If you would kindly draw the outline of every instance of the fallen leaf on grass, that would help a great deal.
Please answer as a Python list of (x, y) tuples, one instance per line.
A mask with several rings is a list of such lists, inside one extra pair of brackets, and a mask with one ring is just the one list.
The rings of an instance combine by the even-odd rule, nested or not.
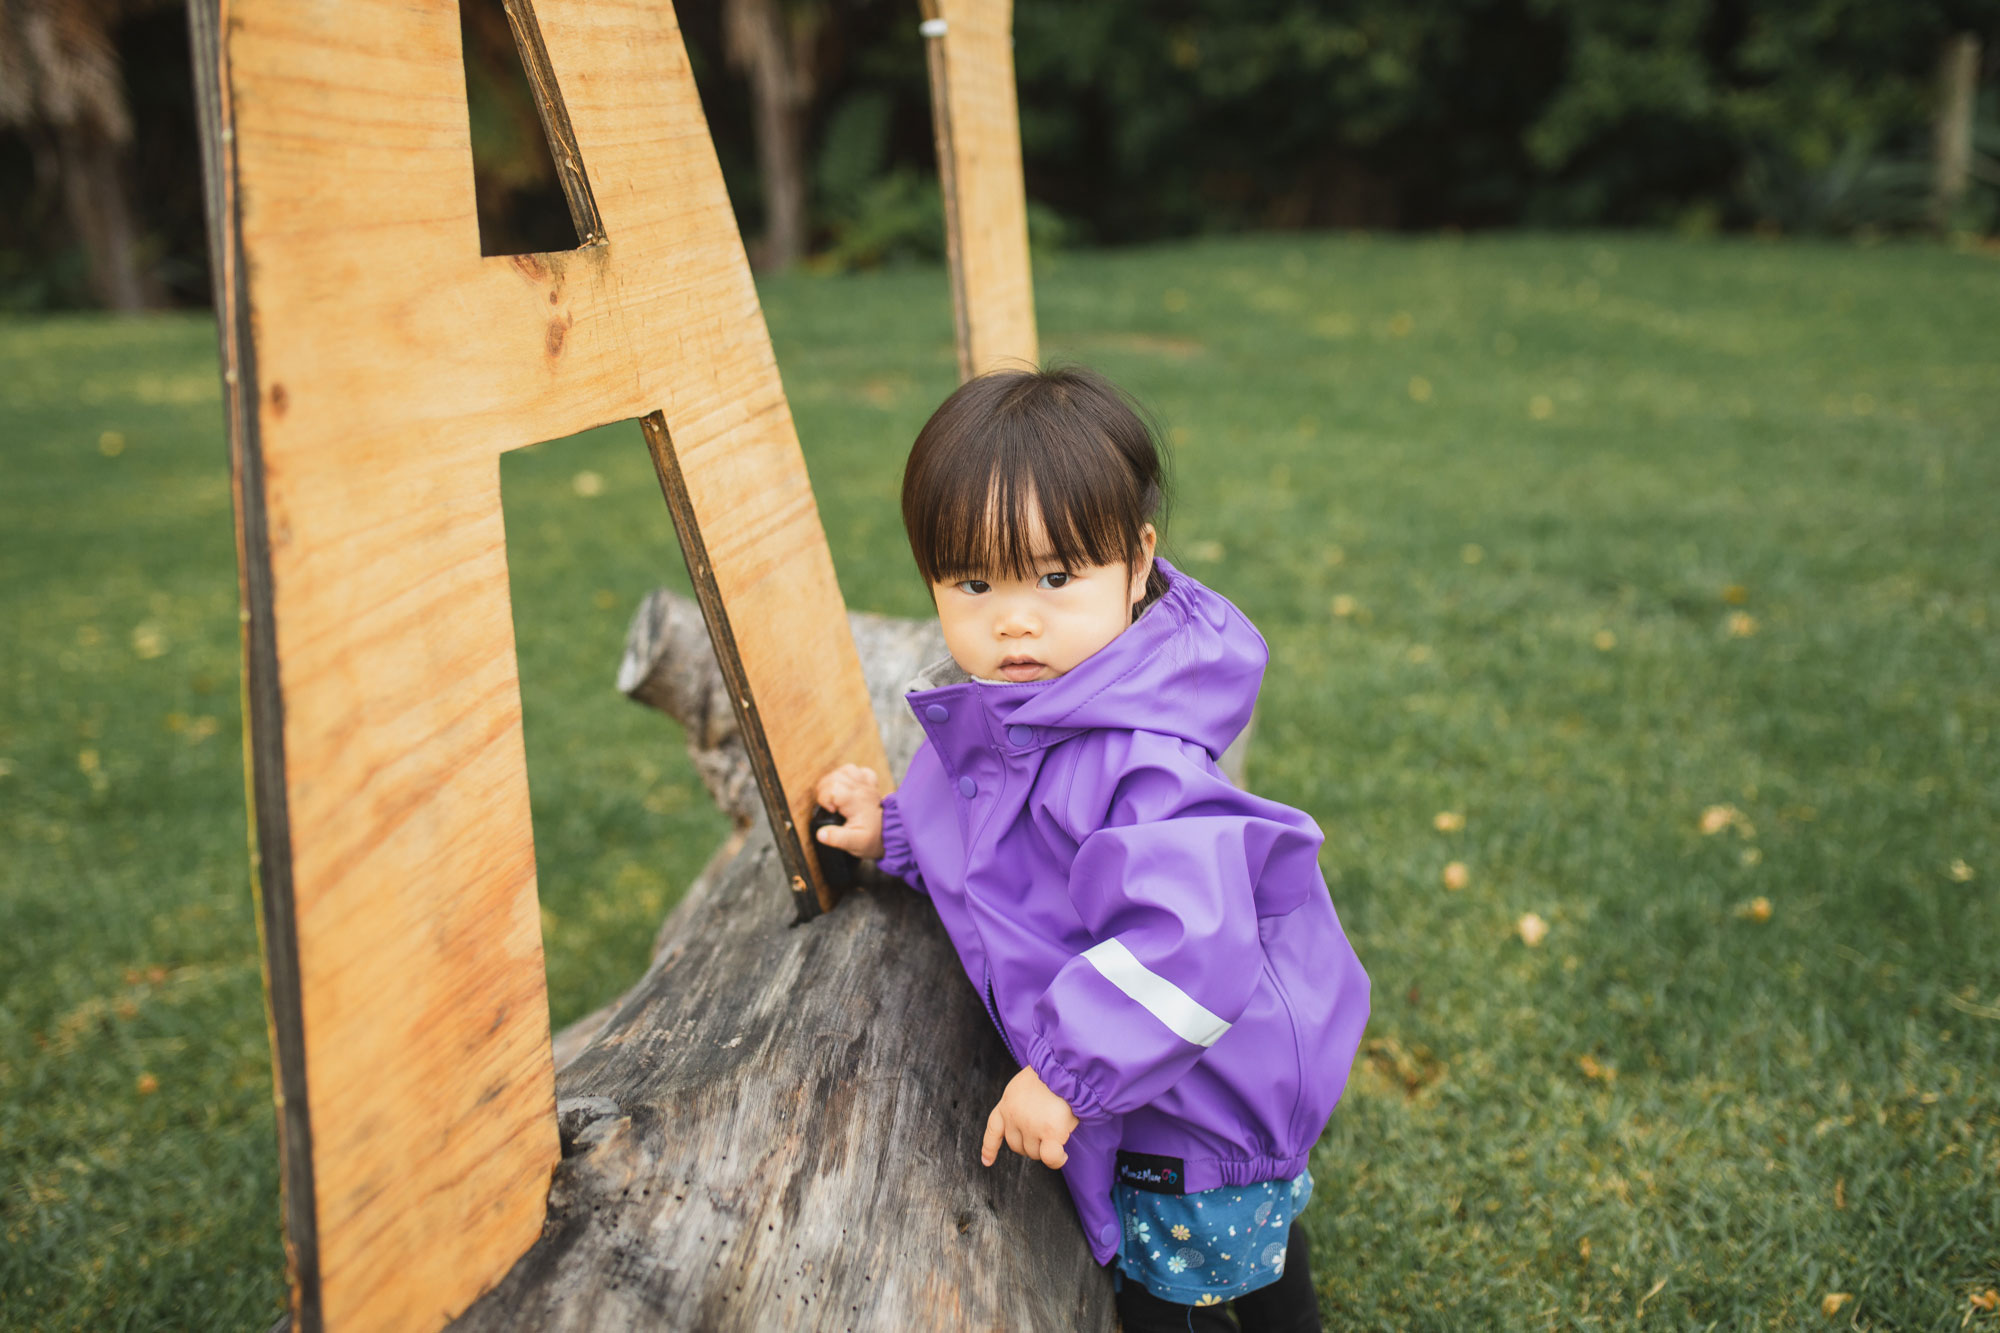
[(1733, 637), (1749, 637), (1757, 633), (1758, 623), (1755, 618), (1746, 612), (1731, 613), (1726, 622), (1728, 633)]
[(1992, 1312), (2000, 1309), (2000, 1289), (1989, 1288), (1985, 1292), (1972, 1294), (1968, 1299), (1973, 1308), (1985, 1312)]
[(1616, 647), (1617, 641), (1616, 633), (1609, 629), (1601, 629), (1594, 634), (1592, 642), (1595, 648), (1600, 651), (1609, 651)]
[(1345, 618), (1353, 615), (1357, 605), (1355, 600), (1352, 596), (1345, 594), (1335, 596), (1332, 600), (1331, 608), (1335, 616)]
[(1820, 1304), (1820, 1308), (1823, 1315), (1830, 1318), (1836, 1316), (1842, 1308), (1854, 1299), (1852, 1293), (1840, 1292), (1831, 1292), (1824, 1296)]
[(1615, 1082), (1617, 1075), (1616, 1067), (1602, 1064), (1589, 1054), (1579, 1057), (1578, 1064), (1581, 1071), (1588, 1079), (1609, 1084)]
[(152, 1073), (142, 1073), (137, 1080), (137, 1090), (140, 1095), (151, 1095), (158, 1090), (158, 1080)]
[(1974, 876), (1974, 870), (1964, 859), (1953, 859), (1947, 869), (1948, 876), (1955, 882), (1962, 883), (1971, 881)]
[(604, 492), (604, 479), (600, 473), (592, 470), (585, 470), (575, 473), (571, 482), (574, 493), (582, 498), (595, 498)]
[(1587, 1236), (1580, 1240), (1578, 1249), (1580, 1260), (1587, 1265), (1590, 1260), (1592, 1251), (1591, 1242)]
[(1699, 827), (1703, 836), (1711, 836), (1739, 823), (1742, 819), (1741, 813), (1733, 805), (1711, 805), (1704, 810), (1700, 818)]
[(1462, 830), (1465, 826), (1465, 817), (1462, 813), (1450, 811), (1441, 811), (1434, 816), (1433, 823), (1438, 832), (1454, 832)]
[(1743, 605), (1747, 600), (1749, 595), (1747, 588), (1739, 584), (1726, 585), (1722, 592), (1722, 600), (1729, 605)]
[(1737, 909), (1737, 917), (1760, 924), (1770, 920), (1773, 914), (1773, 908), (1768, 898), (1760, 896), (1751, 900)]
[(1528, 408), (1529, 414), (1532, 419), (1539, 421), (1547, 420), (1554, 415), (1555, 406), (1551, 397), (1539, 394), (1531, 397)]
[(1547, 935), (1549, 927), (1545, 920), (1535, 913), (1529, 912), (1521, 916), (1517, 922), (1515, 929), (1524, 944), (1530, 947), (1539, 946)]
[(1369, 1039), (1362, 1048), (1372, 1072), (1398, 1084), (1405, 1096), (1414, 1097), (1443, 1077), (1448, 1069), (1428, 1048), (1420, 1045), (1414, 1051), (1405, 1049), (1395, 1037)]
[(1454, 861), (1445, 866), (1442, 872), (1441, 881), (1447, 890), (1456, 892), (1465, 888), (1469, 883), (1469, 871), (1464, 862)]
[(1844, 1176), (1836, 1179), (1834, 1195), (1834, 1206), (1836, 1211), (1845, 1211), (1847, 1204), (1846, 1189)]

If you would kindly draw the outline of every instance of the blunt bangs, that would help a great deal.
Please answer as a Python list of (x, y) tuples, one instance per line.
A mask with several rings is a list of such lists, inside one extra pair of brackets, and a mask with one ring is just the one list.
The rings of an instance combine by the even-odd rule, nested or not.
[(1164, 502), (1162, 466), (1154, 435), (1133, 405), (1102, 377), (1080, 368), (993, 372), (965, 383), (945, 401), (919, 433), (905, 468), (902, 511), (916, 564), (928, 583), (1002, 574), (1026, 578), (1050, 563), (1070, 568), (1133, 562), (1140, 553), (1139, 531), (1156, 518)]

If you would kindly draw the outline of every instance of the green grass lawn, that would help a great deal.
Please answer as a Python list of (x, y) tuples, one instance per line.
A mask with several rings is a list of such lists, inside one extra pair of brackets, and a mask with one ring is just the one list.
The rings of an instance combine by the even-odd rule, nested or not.
[[(1927, 246), (1875, 248), (1593, 236), (1473, 240), (1269, 237), (1040, 261), (1045, 353), (1096, 364), (1153, 405), (1174, 441), (1179, 494), (1166, 551), (1246, 608), (1272, 643), (1251, 782), (1321, 821), (1335, 900), (1376, 985), (1365, 1058), (1314, 1160), (1316, 1269), (1330, 1328), (2000, 1329), (1972, 1300), (2000, 1280), (2000, 264)], [(280, 1311), (282, 1282), (270, 1076), (245, 849), (232, 530), (211, 328), (203, 318), (0, 323), (0, 1328), (259, 1329)], [(554, 1021), (578, 1017), (640, 972), (654, 928), (722, 832), (670, 725), (611, 690), (626, 617), (646, 588), (684, 576), (636, 426), (512, 454), (504, 474)], [(903, 451), (955, 377), (943, 275), (915, 271), (766, 283), (769, 320), (850, 605), (923, 614), (894, 505)]]

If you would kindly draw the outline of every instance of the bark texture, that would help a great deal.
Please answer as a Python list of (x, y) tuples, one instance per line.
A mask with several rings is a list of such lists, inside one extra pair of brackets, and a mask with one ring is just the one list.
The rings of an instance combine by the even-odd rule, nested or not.
[(0, 126), (18, 127), (50, 142), (67, 220), (86, 257), (91, 294), (107, 309), (130, 312), (161, 303), (161, 290), (139, 262), (137, 226), (126, 188), (125, 156), (133, 129), (117, 52), (111, 34), (120, 16), (145, 8), (155, 0), (0, 0)]
[(731, 64), (747, 73), (753, 94), (755, 137), (764, 192), (765, 231), (756, 249), (756, 267), (781, 271), (803, 256), (806, 238), (806, 178), (802, 123), (814, 89), (813, 53), (823, 18), (819, 5), (766, 0), (725, 0), (723, 15), (726, 54)]
[(1933, 123), (1934, 151), (1933, 222), (1941, 231), (1949, 228), (1966, 193), (1974, 162), (1974, 132), (1981, 43), (1976, 33), (1962, 32), (1949, 37), (1940, 48), (1937, 101)]
[[(622, 1000), (560, 1036), (557, 1090), (563, 1148), (543, 1236), (506, 1277), (451, 1326), (458, 1330), (597, 1330), (650, 1327), (714, 1330), (1110, 1330), (1111, 1286), (1091, 1258), (1057, 1174), (1012, 1155), (983, 1170), (976, 1157), (985, 1117), (1015, 1069), (925, 900), (894, 881), (879, 881), (808, 925), (793, 927), (783, 871), (764, 821), (698, 609), (688, 600), (656, 592), (636, 616), (619, 686), (683, 720), (702, 775), (740, 828), (665, 923), (649, 972)], [(900, 685), (943, 649), (936, 627), (857, 614), (852, 623), (893, 766), (901, 772), (921, 735), (900, 700)]]

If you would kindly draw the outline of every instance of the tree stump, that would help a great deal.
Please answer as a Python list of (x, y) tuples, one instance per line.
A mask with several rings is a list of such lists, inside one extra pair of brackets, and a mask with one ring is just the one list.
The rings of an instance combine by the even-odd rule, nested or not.
[[(703, 778), (740, 827), (664, 924), (649, 971), (622, 999), (559, 1037), (557, 1091), (562, 1148), (542, 1237), (505, 1277), (450, 1326), (458, 1331), (668, 1328), (715, 1330), (1109, 1330), (1113, 1324), (1110, 1282), (1092, 1259), (1058, 1175), (1010, 1153), (989, 1170), (976, 1160), (986, 1116), (1015, 1070), (927, 902), (898, 882), (877, 879), (830, 913), (795, 927), (784, 873), (764, 820), (698, 608), (673, 594), (654, 593), (635, 619), (619, 686), (682, 720)], [(902, 684), (943, 647), (936, 626), (856, 614), (852, 626), (892, 763), (900, 773), (921, 735), (900, 699)]]

